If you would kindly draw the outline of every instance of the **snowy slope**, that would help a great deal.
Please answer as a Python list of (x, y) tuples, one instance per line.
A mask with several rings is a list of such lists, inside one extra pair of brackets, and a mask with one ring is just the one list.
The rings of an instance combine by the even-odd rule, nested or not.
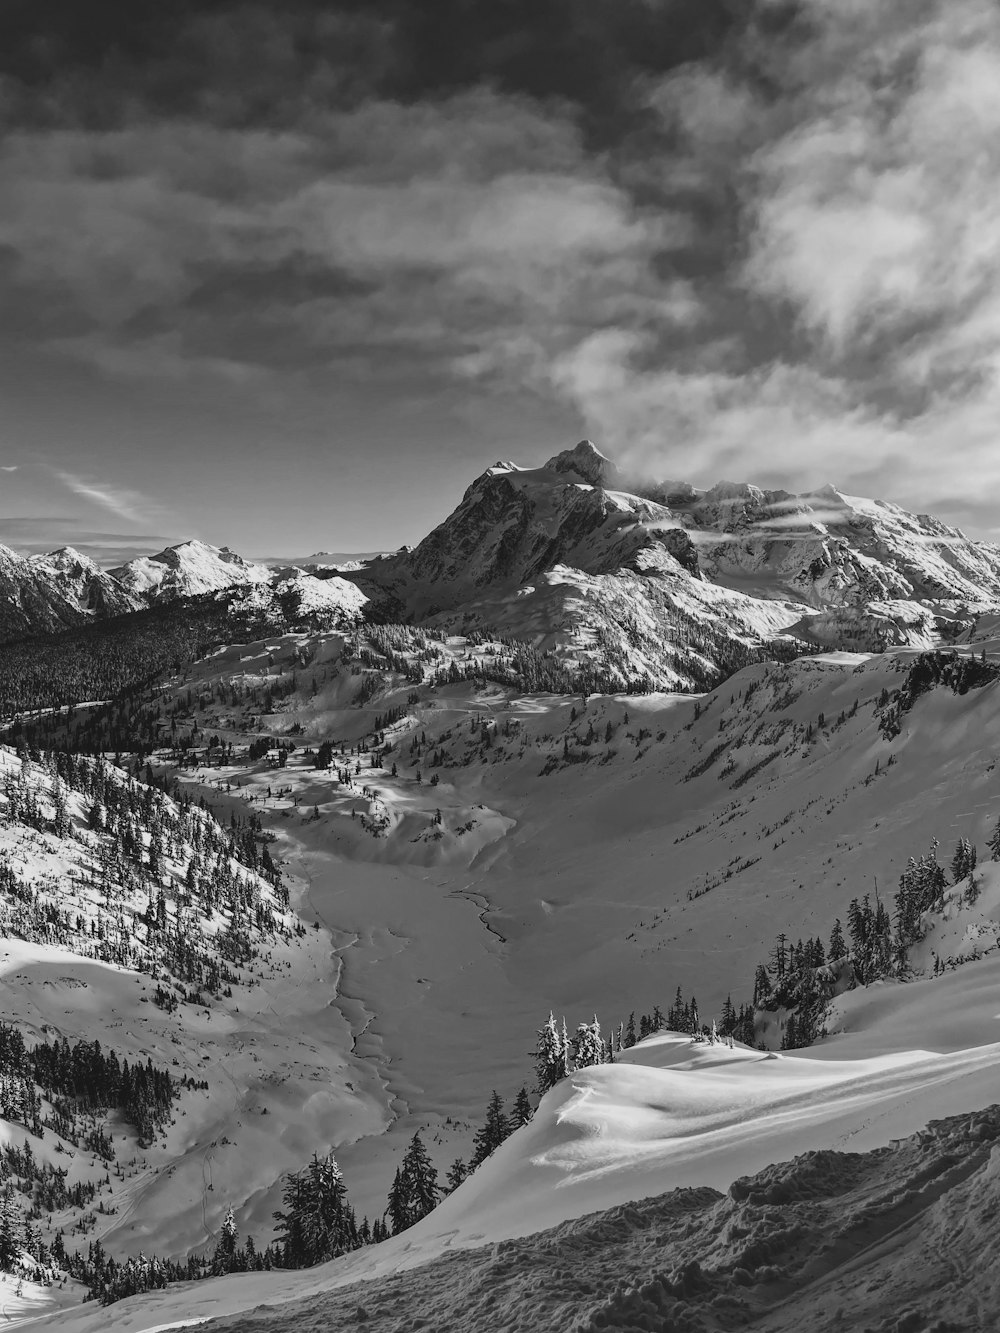
[[(16, 1024), (30, 1043), (45, 1035), (100, 1042), (120, 1058), (147, 1059), (208, 1087), (183, 1093), (171, 1124), (145, 1148), (121, 1125), (112, 1124), (118, 1157), (130, 1167), (100, 1195), (101, 1208), (69, 1209), (53, 1216), (71, 1251), (80, 1240), (73, 1228), (119, 1252), (187, 1253), (212, 1247), (227, 1206), (234, 1206), (245, 1230), (269, 1230), (283, 1172), (296, 1169), (322, 1146), (382, 1132), (388, 1103), (378, 1071), (354, 1057), (351, 1023), (329, 1004), (339, 979), (335, 942), (325, 930), (296, 931), (295, 900), (286, 910), (270, 882), (224, 854), (227, 832), (199, 810), (188, 811), (106, 765), (106, 780), (115, 790), (130, 788), (163, 830), (164, 852), (158, 873), (148, 867), (149, 834), (142, 834), (138, 851), (122, 862), (118, 833), (92, 830), (91, 801), (77, 791), (62, 787), (70, 824), (63, 834), (54, 830), (56, 783), (46, 765), (24, 762), (0, 746), (0, 861), (6, 885), (0, 906), (0, 1021)], [(70, 1167), (74, 1179), (102, 1179), (106, 1170), (91, 1154), (48, 1135), (32, 1142), (36, 1157)], [(254, 897), (240, 924), (247, 947), (234, 954), (227, 937), (237, 924), (224, 887), (204, 895), (209, 869), (224, 886), (219, 860)], [(164, 943), (177, 934), (188, 952), (227, 970), (228, 982), (178, 977)], [(25, 1128), (0, 1120), (0, 1143), (24, 1141)], [(164, 926), (152, 927), (147, 905), (163, 889)], [(187, 887), (192, 861), (198, 889)], [(156, 997), (164, 990), (172, 999), (167, 1008)]]
[[(971, 1115), (996, 1101), (1000, 1030), (995, 1003), (1000, 959), (971, 964), (941, 981), (897, 988), (853, 1037), (794, 1056), (768, 1056), (739, 1047), (700, 1045), (676, 1034), (655, 1036), (626, 1053), (624, 1063), (591, 1068), (572, 1075), (545, 1097), (531, 1123), (511, 1136), (474, 1175), (425, 1220), (398, 1238), (304, 1273), (224, 1280), (125, 1302), (109, 1311), (57, 1316), (43, 1326), (89, 1333), (102, 1328), (134, 1333), (173, 1326), (181, 1321), (259, 1307), (260, 1328), (287, 1329), (280, 1305), (297, 1297), (315, 1302), (345, 1284), (409, 1270), (461, 1249), (532, 1234), (547, 1227), (687, 1186), (727, 1191), (738, 1177), (765, 1175), (731, 1190), (733, 1200), (789, 1205), (825, 1193), (822, 1171), (838, 1172), (835, 1162), (802, 1162), (799, 1171), (767, 1168), (800, 1154), (834, 1149), (857, 1153), (885, 1147), (946, 1116), (963, 1115), (954, 1143), (973, 1169), (985, 1166), (1000, 1124), (982, 1117), (983, 1133), (962, 1139)], [(763, 1226), (756, 1237), (745, 1222), (765, 1220), (732, 1207), (714, 1228), (714, 1247), (702, 1236), (702, 1262), (727, 1267), (759, 1268), (783, 1255), (778, 1226)], [(920, 1181), (955, 1164), (954, 1153), (939, 1166), (913, 1143), (884, 1199), (919, 1198)], [(604, 1225), (605, 1242), (616, 1243), (628, 1215), (612, 1214)], [(921, 1013), (921, 1045), (898, 1046), (912, 1034), (906, 1013)], [(844, 1190), (859, 1159), (848, 1158), (838, 1174)], [(844, 1204), (838, 1220), (845, 1226), (861, 1223)], [(351, 1299), (369, 1304), (364, 1288), (354, 1288)], [(498, 1314), (493, 1328), (515, 1328)], [(890, 1054), (872, 1054), (887, 1046), (899, 1047)], [(772, 1221), (791, 1221), (783, 1209)], [(611, 1321), (603, 1327), (636, 1327)]]

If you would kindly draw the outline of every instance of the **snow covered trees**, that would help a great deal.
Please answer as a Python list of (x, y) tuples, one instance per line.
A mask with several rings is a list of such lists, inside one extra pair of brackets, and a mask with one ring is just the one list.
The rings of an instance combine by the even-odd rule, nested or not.
[(880, 899), (874, 908), (867, 893), (863, 900), (853, 899), (848, 908), (847, 921), (855, 974), (861, 985), (886, 976), (890, 973), (892, 958), (892, 937), (890, 916)]
[(975, 846), (965, 837), (961, 837), (957, 843), (952, 859), (951, 866), (953, 881), (957, 884), (968, 878), (975, 869), (977, 862), (977, 852)]
[(347, 1200), (347, 1192), (340, 1169), (333, 1154), (328, 1152), (322, 1159), (315, 1155), (305, 1169), (286, 1178), (282, 1199), (284, 1208), (275, 1212), (277, 1237), (282, 1249), (285, 1266), (297, 1268), (313, 1266), (358, 1247), (359, 1239), (355, 1215)]
[(538, 1031), (534, 1057), (536, 1072), (536, 1086), (540, 1096), (556, 1085), (567, 1074), (567, 1058), (569, 1051), (569, 1043), (564, 1019), (560, 1030), (551, 1011), (545, 1026)]
[(4, 1186), (0, 1199), (0, 1270), (10, 1272), (24, 1245), (24, 1218), (12, 1184), (8, 1181)]
[[(947, 877), (943, 868), (937, 860), (938, 842), (933, 840), (927, 854), (915, 859), (911, 857), (900, 879), (895, 901), (897, 962), (901, 965), (906, 948), (922, 937), (921, 918), (924, 913), (942, 904)], [(953, 866), (957, 861), (961, 868), (969, 865), (966, 875), (975, 867), (975, 852), (964, 838), (956, 850)], [(866, 975), (858, 978), (863, 981), (875, 979)]]
[(233, 1271), (236, 1259), (238, 1246), (238, 1230), (231, 1204), (227, 1210), (222, 1226), (219, 1240), (212, 1258), (212, 1275), (220, 1275), (227, 1274)]
[(437, 1171), (430, 1159), (418, 1132), (416, 1131), (409, 1145), (401, 1167), (397, 1169), (392, 1187), (389, 1194), (387, 1212), (394, 1235), (412, 1226), (430, 1213), (437, 1204), (440, 1191), (437, 1182)]
[(579, 1069), (608, 1062), (609, 1056), (607, 1045), (603, 1038), (599, 1021), (595, 1015), (592, 1023), (580, 1023), (573, 1037), (571, 1047), (571, 1060), (573, 1069)]

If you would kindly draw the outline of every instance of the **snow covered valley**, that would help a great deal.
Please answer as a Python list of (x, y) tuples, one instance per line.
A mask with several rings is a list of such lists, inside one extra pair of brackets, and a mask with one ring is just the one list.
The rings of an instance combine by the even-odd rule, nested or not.
[[(73, 1039), (91, 1038), (208, 1080), (180, 1097), (173, 1119), (88, 1233), (120, 1252), (182, 1256), (211, 1250), (230, 1205), (241, 1236), (268, 1241), (283, 1174), (333, 1147), (358, 1215), (379, 1216), (408, 1142), (418, 1130), (440, 1173), (469, 1152), (492, 1087), (508, 1101), (534, 1078), (530, 1050), (550, 1010), (573, 1026), (598, 1014), (605, 1032), (682, 994), (706, 1023), (749, 998), (777, 939), (826, 938), (857, 897), (892, 894), (910, 859), (967, 838), (981, 850), (973, 896), (964, 881), (947, 891), (908, 950), (907, 975), (849, 989), (834, 977), (817, 1039), (783, 1051), (789, 1009), (757, 1007), (756, 1037), (768, 1050), (662, 1032), (562, 1080), (473, 1175), (414, 1228), (315, 1269), (232, 1275), (47, 1315), (80, 1290), (42, 1287), (7, 1304), (50, 1328), (150, 1330), (227, 1314), (232, 1328), (352, 1326), (400, 1329), (729, 1328), (752, 1317), (764, 1328), (824, 1327), (861, 1328), (890, 1316), (888, 1278), (862, 1313), (862, 1282), (847, 1275), (877, 1260), (903, 1288), (911, 1271), (914, 1333), (945, 1317), (919, 1249), (975, 1186), (975, 1217), (996, 1202), (988, 1161), (994, 1119), (969, 1117), (1000, 1100), (1000, 868), (985, 851), (1000, 812), (995, 681), (957, 693), (943, 680), (912, 699), (898, 697), (919, 654), (830, 656), (749, 667), (709, 694), (563, 697), (513, 690), (468, 669), (489, 661), (491, 644), (455, 637), (432, 640), (439, 679), (406, 680), (400, 668), (427, 649), (414, 640), (379, 660), (377, 637), (295, 633), (224, 649), (148, 697), (152, 773), (212, 802), (218, 819), (258, 817), (303, 932), (268, 947), (227, 997), (165, 1010), (132, 997), (154, 990), (150, 974), (9, 937), (0, 1014)], [(977, 1300), (987, 1301), (997, 1272), (985, 1240), (968, 1237)], [(770, 1180), (788, 1178), (762, 1218), (744, 1218)], [(934, 1120), (957, 1116), (956, 1126), (887, 1150)], [(831, 1150), (849, 1154), (782, 1171), (771, 1164)], [(953, 1299), (953, 1328), (989, 1328)], [(732, 1181), (763, 1172), (764, 1183), (730, 1200)], [(51, 727), (115, 725), (98, 711)], [(34, 857), (71, 855), (48, 832)], [(769, 1238), (748, 1268), (746, 1236)], [(579, 1257), (604, 1247), (581, 1285)], [(8, 856), (27, 835), (7, 823)], [(262, 737), (273, 747), (251, 759), (246, 745)]]

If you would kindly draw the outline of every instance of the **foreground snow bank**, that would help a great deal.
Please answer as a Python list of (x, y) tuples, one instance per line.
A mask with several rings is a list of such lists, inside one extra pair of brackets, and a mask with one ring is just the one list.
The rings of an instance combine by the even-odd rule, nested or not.
[(845, 1001), (844, 1026), (855, 1029), (809, 1051), (781, 1056), (746, 1049), (698, 1044), (679, 1034), (661, 1033), (627, 1052), (622, 1063), (579, 1071), (545, 1096), (532, 1122), (514, 1134), (464, 1185), (421, 1224), (389, 1242), (303, 1273), (271, 1273), (178, 1287), (102, 1310), (91, 1308), (43, 1322), (42, 1327), (86, 1333), (141, 1333), (327, 1293), (356, 1281), (385, 1278), (461, 1250), (528, 1235), (573, 1219), (686, 1186), (726, 1191), (733, 1181), (797, 1154), (848, 1147), (855, 1151), (882, 1148), (917, 1131), (932, 1118), (979, 1111), (997, 1099), (1000, 1056), (1000, 956), (990, 956), (936, 980), (875, 988)]

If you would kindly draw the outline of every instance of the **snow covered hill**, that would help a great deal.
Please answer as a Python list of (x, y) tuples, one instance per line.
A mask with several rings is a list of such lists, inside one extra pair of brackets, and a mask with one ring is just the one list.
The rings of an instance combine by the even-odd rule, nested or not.
[[(329, 1005), (338, 980), (333, 943), (327, 931), (304, 930), (251, 820), (221, 824), (195, 803), (163, 794), (104, 762), (66, 757), (39, 764), (0, 746), (0, 1021), (16, 1025), (29, 1045), (42, 1040), (94, 1041), (121, 1061), (151, 1060), (181, 1084), (171, 1118), (142, 1135), (115, 1110), (50, 1119), (41, 1130), (12, 1111), (4, 1077), (0, 1146), (29, 1144), (34, 1162), (68, 1170), (70, 1181), (96, 1193), (40, 1210), (49, 1242), (61, 1228), (67, 1253), (98, 1239), (115, 1254), (143, 1248), (182, 1256), (212, 1248), (227, 1206), (236, 1207), (244, 1228), (270, 1229), (281, 1171), (295, 1169), (328, 1139), (381, 1132), (388, 1116), (379, 1074), (353, 1057), (351, 1025)], [(104, 1147), (95, 1150), (94, 1129), (104, 1132)]]
[[(530, 1124), (514, 1132), (474, 1175), (422, 1222), (399, 1237), (303, 1273), (251, 1275), (144, 1296), (104, 1311), (65, 1314), (42, 1325), (77, 1333), (149, 1333), (207, 1317), (245, 1313), (218, 1326), (248, 1333), (285, 1333), (307, 1316), (333, 1328), (351, 1321), (388, 1333), (401, 1316), (447, 1319), (448, 1332), (536, 1330), (663, 1329), (707, 1333), (743, 1323), (774, 1330), (821, 1329), (862, 1328), (861, 1311), (896, 1317), (910, 1310), (905, 1329), (966, 1328), (987, 1333), (1000, 1276), (992, 1222), (1000, 1188), (1000, 1107), (995, 1105), (1000, 1033), (994, 1006), (1000, 963), (994, 959), (966, 966), (945, 981), (891, 989), (849, 1038), (794, 1056), (781, 1056), (664, 1033), (631, 1048), (620, 1063), (580, 1070), (546, 1095)], [(933, 1323), (962, 1309), (972, 1323)], [(859, 1284), (859, 1270), (880, 1280)]]
[(375, 563), (352, 575), (369, 591), (378, 590), (407, 616), (456, 629), (476, 625), (558, 650), (569, 662), (595, 661), (624, 687), (648, 681), (656, 688), (686, 686), (716, 677), (781, 635), (806, 645), (880, 650), (893, 645), (927, 645), (970, 626), (977, 615), (1000, 606), (1000, 548), (975, 541), (927, 516), (915, 516), (891, 504), (844, 496), (830, 486), (803, 497), (727, 482), (703, 492), (681, 483), (632, 483), (588, 440), (534, 468), (499, 461), (474, 481), (453, 514), (413, 549)]

